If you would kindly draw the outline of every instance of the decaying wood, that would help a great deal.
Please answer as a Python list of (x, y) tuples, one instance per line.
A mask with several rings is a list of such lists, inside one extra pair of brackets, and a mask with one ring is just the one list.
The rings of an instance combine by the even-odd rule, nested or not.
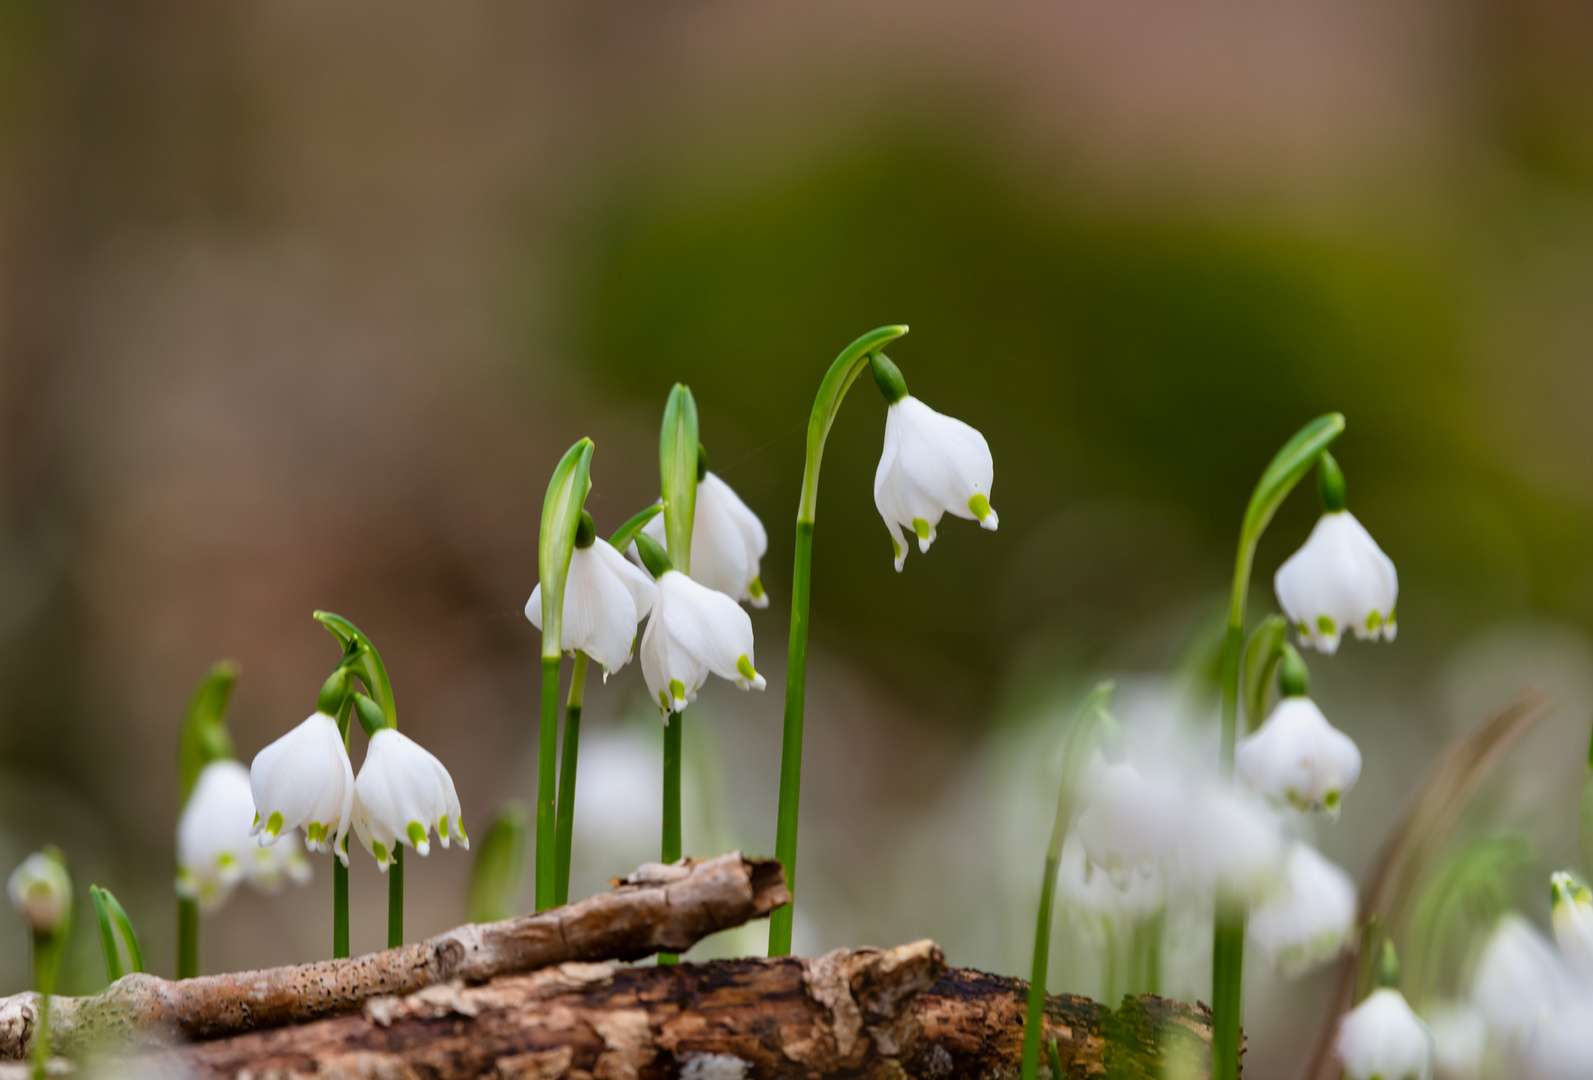
[[(662, 951), (681, 952), (707, 936), (763, 916), (790, 899), (781, 865), (773, 859), (748, 859), (735, 852), (715, 858), (644, 866), (614, 890), (568, 906), (494, 923), (463, 926), (425, 941), (356, 958), (174, 981), (143, 974), (126, 975), (96, 997), (52, 999), (52, 1045), (64, 1052), (169, 1041), (173, 1038), (206, 1039), (355, 1012), (371, 998), (409, 994), (435, 984), (469, 984), (573, 961), (634, 960)], [(16, 1059), (28, 1054), (37, 1020), (38, 996), (31, 993), (0, 1000), (0, 1057)]]
[[(888, 950), (839, 950), (814, 959), (746, 960), (641, 968), (575, 963), (472, 987), (455, 982), (366, 1003), (363, 1014), (177, 1047), (122, 1063), (133, 1075), (288, 1080), (301, 1077), (459, 1080), (484, 1077), (535, 1080), (677, 1076), (701, 1080), (824, 1076), (949, 1078), (1017, 1076), (1027, 984), (968, 970), (946, 970), (942, 952), (933, 942), (922, 941)], [(1149, 996), (1128, 1000), (1114, 1013), (1084, 998), (1052, 997), (1046, 1009), (1047, 1037), (1055, 1039), (1068, 1077), (1201, 1078), (1209, 1074), (1209, 1016), (1204, 1009)]]

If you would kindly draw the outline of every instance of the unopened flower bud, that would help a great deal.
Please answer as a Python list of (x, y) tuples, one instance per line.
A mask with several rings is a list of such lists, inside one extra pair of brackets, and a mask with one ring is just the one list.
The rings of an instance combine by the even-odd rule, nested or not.
[(8, 891), (13, 905), (36, 934), (50, 935), (62, 930), (69, 919), (72, 901), (72, 885), (63, 859), (58, 851), (33, 853), (14, 871), (9, 880)]

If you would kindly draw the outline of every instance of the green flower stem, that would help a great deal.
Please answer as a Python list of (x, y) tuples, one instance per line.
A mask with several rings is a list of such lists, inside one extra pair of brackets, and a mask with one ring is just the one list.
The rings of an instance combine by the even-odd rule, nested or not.
[(198, 973), (198, 934), (199, 918), (197, 900), (179, 896), (177, 908), (178, 919), (177, 924), (177, 976), (179, 980), (195, 977)]
[(1588, 762), (1580, 797), (1580, 840), (1583, 875), (1593, 875), (1593, 736), (1590, 736)]
[[(661, 862), (668, 864), (679, 860), (682, 855), (681, 816), (681, 782), (683, 713), (671, 713), (664, 731), (664, 769), (662, 823)], [(678, 963), (678, 954), (660, 952), (657, 962), (661, 965)]]
[(32, 936), (32, 953), (35, 989), (40, 996), (40, 1010), (37, 1031), (33, 1040), (33, 1057), (32, 1068), (34, 1080), (44, 1080), (50, 1053), (50, 1023), (51, 1001), (61, 950), (61, 933), (47, 934), (35, 932)]
[(388, 929), (388, 948), (397, 948), (403, 944), (404, 894), (404, 845), (395, 841), (392, 862), (388, 870), (389, 912)]
[[(1247, 506), (1238, 547), (1221, 665), (1222, 707), (1219, 770), (1224, 780), (1232, 777), (1237, 731), (1241, 657), (1244, 647), (1244, 615), (1257, 543), (1281, 502), (1344, 428), (1344, 416), (1334, 413), (1320, 417), (1301, 428), (1277, 453), (1262, 474)], [(1242, 977), (1246, 914), (1242, 905), (1219, 902), (1214, 928), (1212, 1005), (1213, 1009), (1213, 1080), (1238, 1080), (1242, 1014)]]
[(579, 738), (588, 661), (587, 654), (578, 650), (575, 655), (571, 684), (567, 700), (556, 814), (556, 875), (555, 904), (563, 906), (568, 900)]
[[(847, 346), (828, 369), (817, 394), (808, 424), (804, 475), (797, 517), (781, 769), (777, 824), (776, 856), (784, 867), (788, 889), (795, 895), (797, 872), (796, 860), (803, 738), (806, 657), (810, 610), (811, 557), (819, 476), (825, 441), (841, 403), (852, 384), (870, 365), (873, 355), (908, 331), (903, 324), (874, 329)], [(770, 917), (769, 956), (785, 956), (790, 954), (795, 902), (775, 910)]]
[(538, 781), (536, 798), (535, 903), (536, 911), (546, 910), (556, 905), (557, 864), (556, 853), (556, 807), (557, 729), (560, 659), (543, 657), (543, 687), (539, 738)]
[(349, 905), (349, 868), (343, 864), (340, 858), (334, 852), (333, 859), (333, 896), (334, 910), (333, 933), (333, 958), (346, 958), (350, 956)]

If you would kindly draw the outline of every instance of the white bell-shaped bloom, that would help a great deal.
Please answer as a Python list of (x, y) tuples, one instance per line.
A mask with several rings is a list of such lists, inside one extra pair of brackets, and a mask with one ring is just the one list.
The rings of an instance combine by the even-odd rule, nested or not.
[(1375, 991), (1341, 1020), (1335, 1048), (1347, 1080), (1425, 1080), (1430, 1075), (1431, 1043), (1427, 1029), (1398, 990), (1382, 988)]
[(1177, 818), (1180, 835), (1178, 855), (1179, 876), (1185, 884), (1207, 894), (1226, 893), (1253, 906), (1271, 893), (1282, 876), (1287, 849), (1281, 820), (1263, 799), (1237, 791), (1231, 784), (1203, 781), (1187, 796)]
[(1557, 872), (1551, 877), (1552, 921), (1554, 935), (1562, 956), (1568, 965), (1586, 980), (1593, 980), (1593, 895), (1585, 884), (1567, 872)]
[(348, 831), (353, 811), (354, 777), (344, 742), (334, 718), (318, 711), (295, 728), (258, 752), (250, 767), (250, 782), (256, 815), (249, 833), (264, 847), (274, 845), (283, 833), (304, 827), (307, 847), (313, 851), (332, 851), (347, 865), (346, 847), (342, 842)]
[(1301, 641), (1327, 654), (1335, 653), (1343, 633), (1352, 632), (1360, 640), (1395, 640), (1398, 579), (1394, 565), (1350, 512), (1342, 510), (1323, 514), (1304, 545), (1278, 568), (1274, 581), (1277, 600), (1298, 632)]
[[(761, 580), (760, 560), (768, 550), (767, 534), (760, 520), (728, 484), (709, 470), (697, 484), (691, 545), (690, 576), (703, 585), (758, 608), (767, 608), (769, 600)], [(662, 545), (667, 546), (664, 515), (659, 513), (647, 522), (643, 531)]]
[(234, 760), (216, 760), (203, 767), (180, 816), (177, 829), (178, 894), (198, 901), (201, 910), (208, 912), (220, 908), (240, 881), (247, 879), (260, 888), (273, 892), (286, 878), (302, 884), (309, 880), (311, 869), (295, 833), (290, 832), (271, 847), (261, 848), (251, 837), (255, 808), (248, 769)]
[(1148, 779), (1132, 764), (1125, 761), (1107, 766), (1086, 784), (1086, 801), (1077, 823), (1077, 834), (1091, 865), (1105, 871), (1119, 889), (1129, 888), (1133, 874), (1148, 878), (1172, 854), (1176, 838), (1176, 827), (1179, 814), (1178, 795), (1171, 784)]
[(430, 852), (429, 833), (434, 828), (443, 847), (448, 848), (452, 837), (468, 850), (469, 842), (462, 823), (459, 800), (450, 775), (434, 755), (394, 728), (381, 728), (370, 737), (366, 756), (355, 784), (354, 827), (361, 846), (372, 853), (384, 873), (396, 857), (396, 845), (403, 842), (423, 857)]
[(1483, 950), (1472, 978), (1472, 1000), (1496, 1037), (1509, 1048), (1522, 1045), (1535, 1038), (1540, 1022), (1580, 995), (1579, 981), (1545, 937), (1520, 915), (1510, 914), (1502, 917)]
[(1166, 904), (1165, 876), (1159, 865), (1146, 874), (1138, 873), (1127, 875), (1122, 887), (1087, 858), (1083, 843), (1076, 832), (1071, 832), (1065, 839), (1058, 870), (1058, 886), (1062, 902), (1078, 914), (1092, 919), (1133, 920), (1152, 916)]
[[(605, 540), (597, 537), (589, 547), (574, 549), (565, 586), (560, 651), (581, 650), (601, 665), (606, 675), (621, 668), (631, 659), (638, 623), (652, 610), (657, 590), (651, 579)], [(542, 600), (539, 582), (524, 608), (527, 619), (540, 630), (542, 626)]]
[(763, 690), (767, 682), (753, 665), (753, 634), (750, 617), (730, 596), (707, 587), (676, 570), (668, 570), (657, 580), (658, 596), (642, 641), (641, 664), (650, 695), (659, 702), (663, 714), (682, 711), (695, 697), (710, 673), (733, 682), (741, 688)]
[(1249, 934), (1286, 976), (1295, 977), (1337, 957), (1354, 932), (1357, 906), (1357, 889), (1351, 877), (1306, 843), (1291, 843), (1280, 884), (1266, 900), (1250, 914)]
[(896, 570), (901, 571), (907, 554), (902, 529), (917, 536), (921, 552), (928, 552), (944, 513), (979, 522), (986, 530), (996, 530), (999, 520), (989, 501), (993, 477), (993, 459), (987, 441), (978, 431), (962, 421), (938, 413), (909, 394), (888, 407), (883, 452), (876, 473), (874, 488), (876, 506), (891, 534)]
[(1332, 726), (1309, 696), (1290, 695), (1281, 700), (1262, 726), (1242, 740), (1235, 753), (1238, 770), (1252, 789), (1274, 799), (1288, 802), (1299, 810), (1313, 809), (1337, 816), (1343, 795), (1355, 785), (1361, 770), (1361, 755), (1353, 740)]
[(73, 891), (70, 877), (60, 860), (49, 853), (39, 852), (29, 856), (13, 871), (8, 883), (8, 894), (13, 905), (34, 932), (40, 934), (53, 934), (62, 928), (70, 912)]

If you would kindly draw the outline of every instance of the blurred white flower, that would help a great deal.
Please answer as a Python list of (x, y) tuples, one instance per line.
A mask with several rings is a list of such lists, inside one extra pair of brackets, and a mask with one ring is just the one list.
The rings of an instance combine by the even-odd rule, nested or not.
[(1269, 898), (1253, 911), (1249, 923), (1249, 934), (1286, 976), (1295, 977), (1337, 956), (1354, 932), (1357, 907), (1357, 890), (1352, 878), (1308, 844), (1296, 842), (1290, 845), (1282, 880)]
[(876, 473), (874, 488), (876, 506), (891, 534), (896, 570), (901, 571), (907, 553), (902, 528), (916, 534), (921, 552), (928, 552), (943, 514), (947, 513), (978, 522), (986, 529), (995, 531), (1000, 520), (988, 501), (993, 480), (993, 460), (987, 441), (978, 431), (962, 421), (938, 413), (909, 394), (888, 407), (883, 452)]
[(1531, 1080), (1586, 1080), (1593, 1075), (1593, 997), (1584, 992), (1542, 1018), (1533, 1041), (1516, 1057)]
[(1309, 697), (1294, 695), (1283, 697), (1262, 726), (1241, 741), (1235, 754), (1238, 770), (1253, 790), (1303, 810), (1313, 809), (1337, 816), (1343, 795), (1355, 785), (1361, 769), (1361, 754), (1353, 741), (1328, 722), (1317, 705)]
[[(766, 531), (758, 518), (727, 483), (709, 470), (697, 485), (691, 547), (691, 577), (703, 585), (758, 608), (767, 608), (769, 600), (761, 581), (760, 561), (769, 548)], [(644, 532), (667, 547), (663, 514), (658, 514), (644, 526)]]
[(1497, 1039), (1508, 1047), (1518, 1047), (1533, 1038), (1541, 1021), (1581, 993), (1577, 979), (1552, 946), (1534, 926), (1516, 913), (1503, 916), (1484, 947), (1472, 979), (1472, 1001)]
[(1375, 991), (1341, 1020), (1335, 1046), (1347, 1080), (1425, 1080), (1429, 1075), (1431, 1060), (1430, 1037), (1426, 1027), (1397, 990), (1383, 987)]
[(659, 702), (663, 716), (686, 709), (710, 673), (735, 683), (741, 688), (762, 690), (767, 683), (753, 665), (753, 635), (750, 617), (731, 597), (707, 587), (675, 570), (667, 570), (658, 578), (658, 597), (643, 637), (641, 664), (650, 695)]
[(1449, 1002), (1433, 1006), (1429, 1011), (1427, 1021), (1433, 1044), (1435, 1073), (1444, 1080), (1473, 1080), (1480, 1075), (1488, 1042), (1488, 1029), (1483, 1017), (1474, 1007), (1464, 1003)]
[(1171, 783), (1149, 781), (1133, 764), (1124, 761), (1101, 768), (1086, 784), (1084, 807), (1077, 820), (1076, 833), (1092, 866), (1105, 870), (1119, 890), (1128, 888), (1132, 873), (1149, 878), (1159, 862), (1168, 859), (1175, 846), (1179, 817), (1178, 794)]
[(348, 831), (353, 810), (354, 778), (345, 745), (334, 717), (317, 711), (295, 728), (261, 750), (250, 765), (250, 779), (256, 815), (249, 834), (258, 837), (260, 847), (274, 845), (283, 833), (304, 827), (307, 847), (314, 851), (332, 850), (347, 866), (348, 856), (342, 841)]
[(251, 827), (255, 811), (249, 771), (237, 761), (226, 759), (209, 762), (200, 773), (179, 818), (177, 829), (178, 894), (198, 901), (201, 911), (215, 911), (229, 898), (235, 886), (246, 878), (263, 890), (275, 891), (286, 878), (302, 884), (310, 879), (311, 869), (295, 833), (290, 832), (271, 847), (262, 848), (252, 840)]
[(1262, 800), (1242, 793), (1229, 784), (1207, 781), (1193, 788), (1177, 820), (1180, 831), (1179, 872), (1185, 883), (1207, 893), (1225, 892), (1253, 906), (1269, 894), (1282, 874), (1286, 852), (1281, 820)]
[(36, 934), (54, 934), (63, 927), (70, 913), (73, 893), (70, 877), (62, 861), (54, 854), (38, 852), (28, 856), (13, 872), (7, 884), (10, 901)]
[(1571, 873), (1559, 872), (1551, 876), (1552, 924), (1555, 938), (1563, 958), (1572, 969), (1585, 979), (1593, 980), (1593, 893)]
[(1128, 874), (1121, 888), (1109, 875), (1091, 864), (1086, 855), (1083, 843), (1076, 832), (1071, 832), (1065, 840), (1059, 865), (1058, 884), (1063, 903), (1082, 915), (1097, 919), (1136, 920), (1152, 916), (1166, 904), (1165, 877), (1160, 867), (1154, 867), (1149, 874)]
[(372, 853), (383, 873), (396, 857), (396, 844), (405, 843), (422, 856), (429, 854), (428, 832), (435, 827), (442, 846), (448, 849), (452, 837), (468, 850), (469, 842), (462, 823), (459, 800), (451, 776), (436, 757), (405, 735), (393, 728), (382, 728), (371, 735), (363, 764), (355, 784), (354, 827), (361, 845)]
[[(658, 590), (648, 575), (629, 562), (606, 541), (597, 537), (590, 546), (573, 550), (565, 588), (560, 647), (562, 651), (581, 650), (601, 665), (606, 675), (621, 668), (630, 660), (639, 622), (651, 611)], [(535, 627), (542, 629), (542, 602), (539, 582), (527, 603), (524, 614)]]
[(1323, 514), (1302, 548), (1285, 561), (1275, 575), (1275, 592), (1279, 603), (1298, 632), (1301, 642), (1328, 654), (1335, 653), (1342, 635), (1351, 631), (1360, 640), (1394, 640), (1396, 633), (1397, 574), (1394, 565), (1350, 512), (1343, 510)]

